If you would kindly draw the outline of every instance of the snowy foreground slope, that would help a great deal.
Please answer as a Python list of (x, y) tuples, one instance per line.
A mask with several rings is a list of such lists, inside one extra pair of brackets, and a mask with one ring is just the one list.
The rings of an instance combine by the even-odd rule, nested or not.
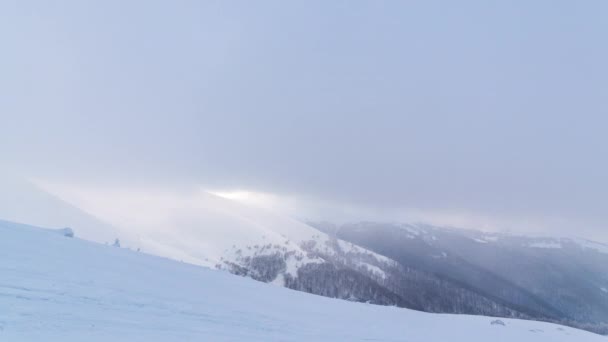
[(492, 317), (429, 314), (400, 308), (355, 303), (302, 293), (221, 272), (123, 249), (66, 237), (56, 232), (0, 221), (0, 341), (219, 341), (489, 341), (608, 341), (605, 337), (578, 330), (545, 323), (504, 319), (505, 325), (491, 325)]

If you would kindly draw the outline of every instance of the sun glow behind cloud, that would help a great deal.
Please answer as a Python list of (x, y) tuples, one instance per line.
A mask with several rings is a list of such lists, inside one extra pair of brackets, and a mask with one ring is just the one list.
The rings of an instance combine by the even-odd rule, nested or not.
[(250, 191), (208, 191), (212, 194), (228, 199), (246, 202), (249, 201), (256, 201), (256, 199), (259, 199), (260, 195), (259, 193), (255, 193)]

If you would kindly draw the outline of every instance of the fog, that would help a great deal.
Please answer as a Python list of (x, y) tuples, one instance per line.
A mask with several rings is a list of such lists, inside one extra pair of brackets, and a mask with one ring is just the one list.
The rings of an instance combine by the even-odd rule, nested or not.
[(94, 198), (96, 188), (138, 192), (154, 189), (203, 189), (226, 193), (241, 191), (267, 195), (263, 204), (299, 217), (342, 220), (374, 219), (425, 221), (476, 228), (544, 232), (550, 234), (577, 234), (607, 240), (608, 192), (605, 129), (608, 123), (608, 48), (606, 44), (608, 5), (605, 1), (518, 1), (505, 3), (412, 1), (408, 2), (308, 1), (304, 2), (136, 1), (56, 1), (4, 1), (0, 6), (0, 39), (4, 45), (0, 60), (0, 155), (4, 171), (55, 186), (58, 193), (78, 192)]

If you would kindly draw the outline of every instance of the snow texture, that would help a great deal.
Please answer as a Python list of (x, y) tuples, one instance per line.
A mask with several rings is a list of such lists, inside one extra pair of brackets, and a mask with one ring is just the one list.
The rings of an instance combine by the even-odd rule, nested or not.
[(562, 244), (559, 242), (548, 241), (544, 241), (542, 242), (534, 242), (529, 244), (528, 246), (534, 248), (557, 249), (558, 249), (562, 248)]

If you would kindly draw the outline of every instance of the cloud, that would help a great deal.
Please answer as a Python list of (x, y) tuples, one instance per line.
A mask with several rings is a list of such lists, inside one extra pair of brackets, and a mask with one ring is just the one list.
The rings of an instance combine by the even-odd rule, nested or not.
[(101, 2), (93, 5), (70, 1), (57, 6), (35, 1), (1, 5), (0, 36), (6, 43), (0, 88), (7, 100), (0, 103), (0, 149), (3, 165), (26, 177), (103, 186), (204, 188), (271, 193), (282, 198), (298, 198), (299, 207), (318, 207), (314, 212), (389, 212), (428, 213), (467, 224), (476, 220), (508, 222), (518, 226), (541, 226), (547, 231), (583, 229), (602, 235), (607, 211), (606, 203), (608, 163), (603, 159), (608, 108), (606, 89), (608, 49), (601, 44), (608, 26), (604, 18), (606, 3), (569, 4), (517, 3), (490, 5), (473, 1), (438, 7), (431, 2), (383, 4), (310, 2), (306, 4), (186, 2), (170, 6), (161, 2)]
[(248, 207), (259, 208), (266, 212), (273, 212), (289, 216), (303, 222), (314, 221), (328, 221), (339, 224), (348, 222), (367, 221), (424, 223), (438, 226), (530, 235), (566, 237), (579, 237), (605, 241), (607, 237), (598, 223), (592, 224), (557, 215), (545, 216), (541, 213), (533, 215), (495, 215), (466, 210), (422, 209), (407, 207), (361, 205), (324, 198), (301, 195), (282, 195), (274, 193), (240, 190), (231, 191), (214, 189), (199, 185), (176, 187), (170, 186), (148, 185), (142, 187), (124, 186), (102, 186), (92, 183), (56, 183), (43, 180), (34, 180), (37, 186), (55, 196), (122, 229), (125, 234), (137, 234), (155, 229), (168, 230), (173, 228), (166, 222), (178, 220), (174, 213), (180, 212), (186, 215), (203, 215), (206, 210), (212, 210), (213, 205), (208, 194), (214, 195), (245, 204)]

